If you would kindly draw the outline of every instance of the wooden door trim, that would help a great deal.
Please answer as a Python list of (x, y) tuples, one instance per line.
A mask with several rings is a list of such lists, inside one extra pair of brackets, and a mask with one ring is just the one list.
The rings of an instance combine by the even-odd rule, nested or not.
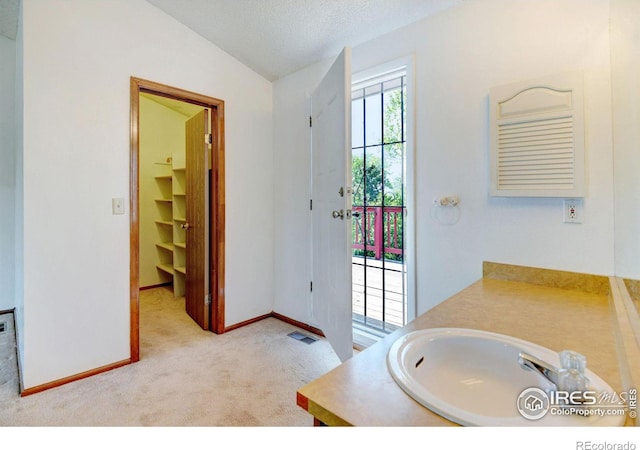
[(210, 330), (218, 334), (224, 333), (225, 291), (225, 166), (224, 101), (197, 93), (131, 76), (130, 81), (130, 263), (130, 336), (131, 362), (140, 361), (139, 313), (139, 197), (139, 94), (143, 92), (165, 97), (198, 105), (211, 109), (211, 129), (214, 135), (212, 147), (212, 168), (210, 176), (210, 277), (211, 305), (209, 309), (210, 321)]

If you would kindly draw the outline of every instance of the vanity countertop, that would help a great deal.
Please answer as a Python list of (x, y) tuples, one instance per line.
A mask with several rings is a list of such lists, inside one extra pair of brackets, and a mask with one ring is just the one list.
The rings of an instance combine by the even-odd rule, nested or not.
[(458, 426), (423, 407), (407, 395), (395, 382), (387, 369), (386, 358), (389, 348), (397, 338), (412, 331), (429, 328), (448, 327), (477, 329), (508, 335), (535, 343), (556, 351), (571, 349), (587, 356), (587, 367), (603, 379), (617, 392), (622, 391), (612, 320), (606, 294), (581, 291), (499, 279), (483, 278), (422, 315), (326, 374), (297, 390), (297, 404), (314, 416), (315, 422), (329, 425), (380, 426)]

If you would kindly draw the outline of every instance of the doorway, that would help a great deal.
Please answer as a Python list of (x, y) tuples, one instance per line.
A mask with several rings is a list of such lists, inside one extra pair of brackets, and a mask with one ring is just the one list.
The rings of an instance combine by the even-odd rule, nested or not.
[(410, 305), (411, 290), (409, 286), (412, 254), (411, 247), (412, 212), (410, 207), (412, 178), (411, 135), (408, 125), (409, 74), (407, 62), (400, 65), (392, 64), (355, 76), (352, 88), (352, 172), (353, 179), (352, 230), (352, 283), (354, 342), (364, 346), (369, 345), (406, 324), (413, 316), (413, 309)]
[(164, 195), (158, 197), (156, 211), (159, 216), (155, 223), (162, 228), (165, 238), (157, 241), (159, 279), (168, 282), (170, 277), (175, 289), (184, 294), (187, 313), (203, 328), (219, 334), (224, 333), (224, 241), (225, 202), (224, 185), (224, 101), (150, 81), (131, 77), (130, 182), (130, 337), (132, 362), (138, 361), (140, 357), (139, 313), (141, 221), (140, 194), (140, 111), (141, 94), (183, 103), (185, 108), (196, 106), (201, 112), (186, 122), (186, 148), (184, 160), (178, 155), (167, 156), (157, 163), (166, 165), (165, 170), (154, 177)]

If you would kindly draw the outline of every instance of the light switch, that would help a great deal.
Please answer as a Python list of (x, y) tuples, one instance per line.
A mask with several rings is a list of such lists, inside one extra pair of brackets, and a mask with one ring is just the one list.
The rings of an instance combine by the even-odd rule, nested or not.
[(124, 214), (124, 199), (122, 198), (112, 198), (112, 214), (115, 215), (120, 215)]

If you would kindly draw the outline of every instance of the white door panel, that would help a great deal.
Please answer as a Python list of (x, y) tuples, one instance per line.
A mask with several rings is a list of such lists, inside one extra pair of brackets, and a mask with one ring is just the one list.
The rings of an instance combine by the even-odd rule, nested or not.
[(341, 360), (345, 361), (353, 355), (351, 276), (351, 150), (351, 49), (346, 47), (336, 60), (312, 96), (312, 184), (313, 290), (313, 317)]

